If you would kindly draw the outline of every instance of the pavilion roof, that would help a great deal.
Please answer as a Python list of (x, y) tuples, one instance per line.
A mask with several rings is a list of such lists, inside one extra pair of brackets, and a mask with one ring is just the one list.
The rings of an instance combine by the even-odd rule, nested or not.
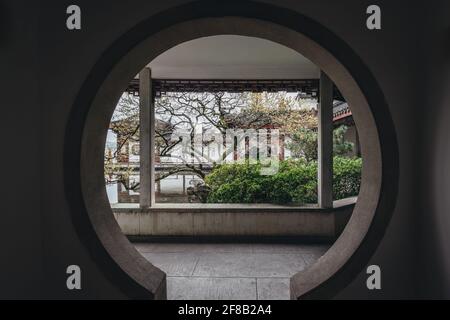
[[(152, 88), (155, 97), (159, 97), (165, 93), (170, 92), (282, 92), (298, 92), (306, 98), (317, 97), (319, 93), (319, 79), (291, 79), (281, 80), (277, 79), (271, 80), (244, 80), (240, 79), (234, 80), (228, 79), (222, 80), (180, 79), (152, 79)], [(126, 91), (134, 95), (139, 95), (139, 79), (133, 79), (129, 84)], [(345, 101), (337, 87), (334, 87), (334, 100)]]

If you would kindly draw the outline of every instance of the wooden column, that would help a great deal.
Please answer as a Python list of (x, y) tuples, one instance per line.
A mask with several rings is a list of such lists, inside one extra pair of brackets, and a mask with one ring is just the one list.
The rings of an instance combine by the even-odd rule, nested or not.
[(154, 138), (155, 136), (155, 124), (152, 91), (151, 70), (148, 68), (144, 68), (139, 74), (140, 115), (140, 186), (140, 208), (148, 208), (154, 204), (155, 184), (154, 172), (155, 148)]
[(325, 73), (321, 70), (320, 77), (320, 87), (318, 111), (318, 205), (322, 208), (332, 208), (333, 206), (332, 188), (333, 178), (333, 83)]

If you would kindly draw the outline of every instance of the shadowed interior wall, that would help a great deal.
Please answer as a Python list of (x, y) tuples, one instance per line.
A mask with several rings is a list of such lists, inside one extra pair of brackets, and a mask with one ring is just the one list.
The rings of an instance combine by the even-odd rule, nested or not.
[[(65, 27), (67, 1), (40, 1), (39, 29), (33, 24), (39, 44), (38, 54), (34, 57), (38, 62), (39, 103), (37, 108), (31, 95), (24, 96), (24, 88), (32, 92), (33, 80), (28, 87), (25, 82), (15, 89), (21, 99), (15, 102), (22, 107), (11, 109), (6, 126), (14, 131), (14, 123), (23, 118), (22, 131), (18, 132), (19, 141), (30, 143), (35, 150), (31, 156), (23, 150), (17, 151), (33, 163), (41, 163), (41, 168), (28, 168), (33, 186), (21, 189), (21, 201), (7, 209), (8, 235), (10, 239), (7, 244), (20, 263), (39, 268), (43, 257), (44, 265), (45, 287), (37, 284), (42, 274), (38, 271), (23, 278), (22, 270), (14, 270), (12, 259), (5, 271), (14, 274), (23, 287), (23, 297), (26, 288), (38, 288), (50, 298), (126, 298), (100, 270), (80, 241), (75, 231), (64, 192), (63, 167), (64, 136), (70, 110), (76, 96), (94, 64), (114, 41), (137, 23), (161, 11), (189, 1), (181, 0), (151, 1), (137, 0), (122, 2), (81, 0), (76, 2), (82, 9), (82, 31), (68, 31)], [(441, 159), (450, 156), (449, 152), (440, 154), (447, 148), (446, 127), (442, 118), (438, 130), (441, 140), (428, 151), (433, 151), (434, 176), (423, 180), (429, 182), (443, 193), (433, 193), (430, 189), (427, 205), (438, 204), (432, 211), (422, 207), (421, 216), (432, 215), (427, 225), (418, 227), (416, 213), (419, 203), (416, 191), (420, 149), (423, 145), (417, 144), (425, 129), (417, 125), (424, 97), (418, 86), (422, 81), (423, 71), (413, 67), (421, 64), (424, 53), (422, 40), (416, 36), (426, 34), (425, 26), (419, 23), (421, 8), (408, 1), (377, 1), (382, 8), (382, 30), (370, 32), (365, 27), (366, 9), (373, 1), (348, 0), (345, 5), (334, 0), (306, 1), (270, 0), (265, 2), (295, 10), (321, 23), (350, 45), (368, 66), (383, 90), (395, 125), (399, 144), (400, 168), (399, 193), (394, 213), (385, 235), (370, 263), (381, 265), (383, 290), (369, 292), (366, 287), (366, 275), (363, 270), (336, 298), (412, 298), (418, 296), (418, 289), (426, 289), (430, 296), (449, 294), (449, 280), (450, 256), (446, 247), (449, 204), (445, 192), (450, 185), (440, 173), (447, 165)], [(69, 264), (79, 264), (83, 271), (83, 291), (68, 291), (65, 286), (66, 277), (65, 270)], [(430, 282), (418, 286), (415, 280), (422, 273), (417, 258), (431, 258), (432, 264), (426, 264)], [(450, 116), (448, 112), (430, 115), (427, 138), (434, 139), (434, 124), (442, 117), (447, 120)], [(449, 95), (436, 98), (426, 107), (431, 111), (437, 104), (442, 112), (450, 102)], [(30, 222), (19, 237), (16, 215)], [(10, 62), (32, 64), (29, 59), (19, 55), (10, 58)], [(430, 17), (442, 9), (429, 2), (427, 9)], [(426, 240), (425, 247), (419, 246), (418, 233)], [(21, 16), (24, 9), (14, 13), (10, 20)], [(36, 193), (40, 188), (42, 207), (38, 210), (39, 197)], [(443, 60), (432, 62), (437, 71)], [(40, 185), (35, 174), (40, 171), (42, 178)], [(18, 251), (29, 252), (29, 256), (19, 255)], [(24, 80), (16, 74), (12, 80)], [(35, 50), (18, 46), (18, 50)], [(441, 69), (441, 76), (434, 81), (445, 78)], [(31, 30), (23, 30), (23, 34), (30, 34)], [(434, 78), (434, 73), (430, 73), (428, 79)], [(17, 171), (23, 166), (17, 162)], [(40, 139), (36, 138), (37, 132), (41, 132)], [(437, 42), (444, 43), (440, 37)]]
[(418, 197), (421, 199), (420, 218), (417, 228), (417, 232), (420, 237), (418, 249), (420, 256), (418, 260), (421, 263), (417, 266), (415, 280), (419, 285), (419, 297), (424, 298), (441, 298), (450, 299), (450, 200), (449, 196), (450, 184), (450, 145), (449, 140), (450, 132), (449, 128), (450, 118), (450, 21), (449, 17), (450, 5), (449, 1), (437, 1), (439, 5), (437, 10), (431, 14), (430, 8), (424, 6), (424, 16), (431, 18), (427, 23), (430, 29), (418, 36), (424, 40), (423, 49), (425, 58), (423, 62), (423, 95), (420, 101), (420, 112), (423, 116), (422, 121), (418, 122), (418, 128), (423, 128), (421, 162), (421, 177), (417, 184)]
[(41, 111), (38, 99), (38, 91), (36, 79), (36, 62), (37, 39), (35, 34), (37, 21), (37, 4), (25, 1), (0, 2), (0, 78), (2, 98), (0, 103), (1, 113), (0, 133), (3, 138), (1, 145), (2, 182), (1, 191), (2, 207), (0, 211), (0, 248), (1, 252), (0, 273), (0, 299), (25, 298), (37, 298), (42, 296), (43, 257), (42, 244), (42, 231), (40, 205), (40, 135), (41, 125), (39, 120)]
[[(65, 9), (64, 5), (57, 3), (43, 12), (41, 31), (47, 35), (42, 38), (41, 55), (47, 68), (42, 74), (41, 83), (58, 83), (60, 90), (50, 90), (42, 94), (47, 113), (45, 131), (46, 155), (53, 155), (46, 162), (48, 172), (57, 172), (47, 178), (48, 187), (43, 188), (48, 193), (45, 202), (47, 207), (44, 211), (48, 230), (46, 242), (48, 275), (56, 286), (53, 292), (69, 297), (76, 296), (111, 295), (114, 291), (109, 288), (110, 284), (98, 271), (95, 265), (80, 246), (72, 225), (61, 188), (56, 187), (62, 185), (61, 149), (63, 145), (63, 133), (72, 102), (87, 74), (105, 49), (115, 40), (138, 22), (159, 11), (173, 6), (183, 1), (148, 2), (144, 1), (133, 1), (125, 5), (118, 2), (95, 2), (82, 1), (78, 3), (84, 12), (83, 29), (79, 32), (69, 32), (59, 25), (65, 21), (56, 19)], [(409, 17), (404, 16), (402, 6), (386, 2), (383, 9), (384, 25), (380, 32), (369, 32), (365, 27), (365, 11), (369, 2), (356, 1), (350, 6), (343, 6), (331, 1), (316, 2), (312, 1), (292, 2), (276, 1), (276, 5), (287, 6), (318, 21), (349, 43), (369, 66), (384, 91), (396, 125), (400, 147), (400, 159), (411, 159), (413, 126), (410, 120), (415, 112), (411, 107), (415, 99), (408, 94), (415, 91), (410, 79), (414, 79), (413, 69), (409, 67), (415, 55), (405, 56), (404, 52), (414, 52), (414, 43), (410, 31)], [(411, 233), (413, 205), (410, 201), (412, 164), (408, 160), (401, 164), (400, 192), (397, 207), (383, 242), (372, 261), (383, 268), (384, 292), (368, 292), (365, 286), (365, 275), (356, 280), (352, 288), (344, 293), (348, 296), (382, 297), (387, 296), (408, 297), (412, 292), (409, 272), (404, 270), (412, 262)], [(88, 284), (97, 283), (80, 293), (67, 292), (60, 284), (64, 279), (64, 274), (57, 272), (73, 261), (79, 261), (85, 272)], [(386, 46), (392, 49), (385, 55)]]

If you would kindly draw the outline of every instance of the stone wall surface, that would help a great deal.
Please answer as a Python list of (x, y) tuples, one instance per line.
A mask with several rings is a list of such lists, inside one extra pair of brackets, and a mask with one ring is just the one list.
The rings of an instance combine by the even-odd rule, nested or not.
[[(54, 0), (30, 1), (2, 1), (0, 5), (0, 22), (4, 31), (0, 33), (2, 70), (0, 77), (8, 93), (1, 104), (15, 106), (4, 112), (2, 136), (14, 135), (14, 139), (7, 139), (3, 149), (15, 155), (4, 171), (4, 181), (14, 181), (3, 194), (6, 203), (2, 210), (2, 252), (0, 297), (24, 298), (37, 297), (67, 299), (125, 299), (131, 296), (126, 289), (130, 280), (112, 262), (103, 248), (85, 242), (83, 235), (95, 235), (93, 227), (81, 227), (79, 218), (85, 209), (82, 201), (76, 201), (78, 194), (66, 192), (67, 188), (73, 188), (75, 183), (70, 174), (80, 168), (76, 165), (80, 155), (69, 153), (78, 146), (67, 146), (68, 139), (80, 132), (68, 125), (74, 119), (73, 106), (87, 106), (89, 98), (76, 100), (87, 79), (95, 79), (99, 75), (90, 73), (118, 39), (139, 23), (169, 9), (175, 10), (172, 18), (186, 14), (175, 9), (190, 0), (148, 1), (144, 0), (114, 1), (76, 1), (83, 11), (83, 25), (80, 31), (69, 31), (65, 26), (67, 2)], [(383, 290), (368, 291), (366, 287), (367, 272), (363, 269), (333, 297), (356, 299), (399, 299), (423, 297), (434, 298), (449, 297), (450, 281), (448, 214), (450, 207), (448, 194), (448, 118), (448, 40), (449, 30), (448, 1), (438, 0), (420, 3), (403, 0), (395, 1), (376, 1), (382, 8), (382, 30), (370, 31), (365, 27), (366, 9), (373, 1), (349, 0), (345, 2), (329, 0), (257, 0), (261, 4), (269, 4), (302, 14), (323, 26), (348, 45), (370, 71), (383, 92), (395, 129), (395, 137), (398, 143), (399, 167), (398, 193), (393, 208), (392, 216), (373, 255), (368, 256), (367, 265), (376, 264), (382, 268)], [(66, 267), (72, 264), (78, 264), (83, 270), (84, 288), (80, 291), (69, 291), (66, 287)], [(216, 1), (205, 1), (204, 7), (215, 6)], [(323, 35), (316, 33), (316, 40), (322, 40)], [(124, 47), (133, 47), (131, 39)], [(72, 160), (70, 167), (65, 161)]]

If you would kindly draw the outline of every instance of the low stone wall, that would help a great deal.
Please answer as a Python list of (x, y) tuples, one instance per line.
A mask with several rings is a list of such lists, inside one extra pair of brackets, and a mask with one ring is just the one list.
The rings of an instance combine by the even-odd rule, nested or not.
[(157, 205), (149, 209), (143, 209), (123, 205), (113, 207), (114, 216), (125, 235), (135, 237), (166, 237), (170, 236), (189, 237), (225, 237), (229, 236), (238, 237), (300, 237), (335, 238), (341, 233), (352, 213), (356, 198), (334, 201), (334, 209), (321, 209), (313, 207), (298, 208), (266, 205), (236, 205), (188, 204), (178, 207), (163, 205)]

